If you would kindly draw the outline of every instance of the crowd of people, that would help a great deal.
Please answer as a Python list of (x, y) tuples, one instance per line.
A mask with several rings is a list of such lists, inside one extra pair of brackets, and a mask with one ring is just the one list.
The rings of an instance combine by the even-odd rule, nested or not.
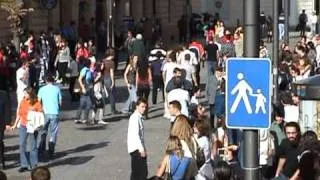
[[(164, 110), (163, 118), (168, 119), (171, 124), (164, 155), (156, 174), (152, 179), (162, 178), (183, 179), (244, 179), (242, 165), (242, 130), (227, 129), (225, 121), (225, 62), (230, 57), (243, 57), (243, 30), (241, 26), (233, 31), (225, 26), (222, 20), (217, 20), (214, 24), (208, 25), (204, 30), (204, 42), (194, 39), (173, 49), (167, 49), (161, 40), (156, 41), (150, 51), (143, 35), (132, 30), (128, 31), (126, 40), (121, 48), (126, 55), (127, 64), (123, 74), (129, 96), (120, 112), (116, 107), (116, 85), (115, 76), (117, 64), (117, 48), (107, 47), (102, 59), (98, 57), (94, 39), (80, 40), (73, 46), (63, 33), (41, 33), (38, 40), (31, 31), (26, 41), (22, 44), (18, 53), (11, 43), (0, 50), (0, 98), (0, 103), (6, 118), (1, 122), (0, 153), (4, 168), (4, 155), (3, 130), (19, 128), (19, 142), (20, 164), (19, 173), (37, 169), (39, 162), (38, 158), (54, 157), (59, 127), (59, 116), (62, 104), (61, 87), (69, 85), (70, 99), (72, 103), (78, 102), (79, 106), (77, 118), (74, 122), (88, 125), (107, 124), (103, 119), (106, 110), (107, 100), (111, 103), (111, 114), (129, 114), (129, 118), (127, 144), (132, 166), (131, 179), (147, 179), (148, 174), (147, 159), (147, 147), (144, 140), (144, 120), (148, 118), (149, 94), (152, 93), (151, 104), (158, 104), (158, 94), (162, 95)], [(292, 50), (288, 44), (281, 44), (278, 82), (280, 94), (279, 102), (274, 102), (271, 129), (259, 131), (260, 143), (259, 153), (261, 170), (261, 176), (265, 179), (313, 179), (319, 175), (318, 169), (319, 147), (316, 133), (312, 131), (300, 132), (300, 124), (299, 98), (293, 83), (317, 74), (320, 61), (320, 36), (307, 37), (303, 36)], [(15, 89), (17, 97), (17, 110), (14, 123), (10, 121), (11, 117), (9, 105), (11, 101), (8, 92)], [(40, 113), (44, 113), (44, 122), (41, 128), (29, 125), (30, 115)], [(262, 40), (260, 47), (260, 57), (269, 57), (268, 49)], [(205, 90), (201, 86), (200, 71), (205, 71)], [(207, 103), (200, 103), (201, 93), (207, 99)], [(30, 154), (26, 153), (29, 142), (31, 147)], [(47, 135), (50, 136), (47, 144)]]
[[(228, 129), (224, 121), (225, 113), (225, 62), (228, 57), (243, 57), (243, 32), (241, 26), (232, 33), (220, 20), (216, 25), (207, 27), (205, 34), (206, 43), (202, 44), (196, 40), (175, 49), (166, 51), (157, 47), (152, 51), (159, 60), (164, 59), (160, 70), (162, 74), (164, 91), (164, 118), (170, 119), (171, 126), (163, 157), (155, 176), (149, 179), (244, 179), (244, 173), (242, 166), (243, 159), (242, 130)], [(264, 130), (259, 130), (259, 165), (262, 179), (317, 179), (320, 171), (318, 164), (319, 152), (319, 144), (317, 134), (313, 131), (317, 127), (309, 126), (309, 130), (301, 131), (299, 126), (305, 125), (301, 118), (300, 103), (294, 82), (310, 77), (318, 73), (320, 52), (319, 47), (320, 36), (302, 36), (292, 50), (288, 44), (281, 44), (279, 67), (278, 71), (279, 101), (272, 104), (272, 123), (270, 129)], [(130, 117), (128, 129), (128, 151), (131, 157), (131, 164), (132, 168), (131, 179), (146, 179), (148, 174), (147, 163), (147, 147), (144, 141), (144, 128), (143, 123), (149, 102), (144, 98), (138, 98), (136, 111)], [(205, 93), (208, 104), (199, 104), (199, 69), (206, 71), (206, 88)], [(261, 41), (259, 57), (269, 57), (267, 46)], [(201, 68), (202, 61), (206, 61), (207, 69)], [(149, 58), (152, 68), (156, 58)], [(206, 114), (205, 105), (209, 105), (209, 115)]]

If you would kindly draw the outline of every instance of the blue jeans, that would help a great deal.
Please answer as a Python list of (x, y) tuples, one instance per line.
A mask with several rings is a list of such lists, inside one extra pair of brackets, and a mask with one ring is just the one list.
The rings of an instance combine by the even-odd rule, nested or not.
[(223, 115), (225, 115), (225, 95), (223, 94), (219, 94), (221, 95), (216, 95), (215, 102), (215, 108), (214, 106), (215, 110), (214, 111), (216, 116), (219, 117)]
[(278, 25), (279, 31), (279, 40), (282, 40), (284, 36), (285, 32), (285, 28), (284, 24), (280, 24)]
[[(19, 143), (20, 161), (20, 166), (24, 168), (28, 168), (29, 166), (29, 159), (30, 161), (31, 168), (37, 166), (38, 162), (38, 157), (37, 138), (38, 132), (36, 131), (35, 130), (34, 134), (27, 133), (27, 129), (26, 127), (21, 125), (19, 129)], [(31, 143), (30, 156), (28, 161), (27, 154), (27, 142), (29, 137), (29, 141)]]
[(59, 123), (59, 115), (47, 114), (45, 114), (45, 122), (44, 127), (41, 131), (41, 138), (39, 146), (39, 150), (42, 151), (44, 151), (46, 148), (46, 138), (49, 130), (50, 133), (49, 140), (50, 143), (54, 143), (52, 144), (55, 145), (57, 140), (58, 127)]
[(89, 112), (92, 107), (92, 103), (91, 98), (89, 95), (81, 95), (80, 100), (80, 105), (78, 111), (77, 117), (81, 120), (88, 120), (89, 116)]
[(216, 62), (214, 61), (207, 60), (207, 69), (208, 67), (207, 72), (209, 76), (209, 73), (214, 73), (215, 69)]
[(136, 91), (137, 91), (135, 86), (133, 85), (131, 85), (131, 88), (128, 88), (129, 94), (129, 96), (126, 102), (125, 101), (125, 105), (123, 109), (121, 110), (124, 112), (128, 112), (133, 110), (134, 109), (130, 109), (132, 104), (132, 103), (136, 102), (137, 98), (137, 96)]
[[(115, 96), (115, 87), (114, 85), (111, 89), (112, 81), (110, 77), (104, 77), (103, 79), (103, 83), (104, 87), (107, 91), (109, 100), (110, 101), (111, 109), (112, 112), (116, 111), (116, 110), (115, 103), (116, 105)], [(105, 104), (107, 104), (106, 102)]]

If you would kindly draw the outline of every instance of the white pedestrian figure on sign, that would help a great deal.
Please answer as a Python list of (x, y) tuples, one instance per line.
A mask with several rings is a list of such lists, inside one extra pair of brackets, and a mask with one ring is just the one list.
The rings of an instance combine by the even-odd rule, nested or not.
[(257, 94), (255, 94), (251, 95), (256, 97), (256, 105), (255, 114), (258, 114), (260, 110), (264, 113), (262, 114), (266, 114), (266, 107), (265, 109), (266, 98), (262, 93), (261, 89), (257, 89)]
[(237, 77), (239, 80), (238, 84), (232, 89), (231, 94), (234, 95), (237, 93), (236, 99), (235, 100), (230, 110), (231, 113), (234, 113), (237, 109), (239, 105), (241, 100), (243, 100), (245, 106), (248, 113), (251, 114), (252, 114), (252, 110), (251, 105), (248, 98), (248, 94), (251, 95), (253, 94), (253, 90), (249, 84), (244, 80), (244, 75), (243, 73), (239, 73), (238, 72)]

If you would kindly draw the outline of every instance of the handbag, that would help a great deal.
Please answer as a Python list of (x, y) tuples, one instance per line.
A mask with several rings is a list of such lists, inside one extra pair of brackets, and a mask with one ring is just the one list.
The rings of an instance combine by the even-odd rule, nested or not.
[(27, 118), (27, 124), (26, 129), (27, 127), (27, 133), (34, 133), (34, 131), (36, 131), (40, 129), (40, 128), (44, 126), (44, 116), (43, 112), (32, 111), (28, 111)]

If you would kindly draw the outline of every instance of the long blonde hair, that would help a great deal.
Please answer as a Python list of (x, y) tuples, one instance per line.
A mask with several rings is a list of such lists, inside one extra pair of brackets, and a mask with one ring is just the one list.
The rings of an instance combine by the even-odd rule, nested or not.
[(177, 136), (172, 136), (172, 135), (168, 138), (166, 146), (166, 154), (168, 155), (172, 155), (170, 154), (174, 153), (180, 158), (178, 159), (182, 159), (184, 157), (184, 153), (182, 149), (182, 146), (180, 140)]
[(180, 140), (184, 140), (187, 144), (191, 152), (194, 152), (194, 147), (192, 138), (193, 134), (193, 130), (188, 122), (188, 118), (184, 115), (178, 115), (175, 120), (171, 130), (171, 136), (177, 136)]

